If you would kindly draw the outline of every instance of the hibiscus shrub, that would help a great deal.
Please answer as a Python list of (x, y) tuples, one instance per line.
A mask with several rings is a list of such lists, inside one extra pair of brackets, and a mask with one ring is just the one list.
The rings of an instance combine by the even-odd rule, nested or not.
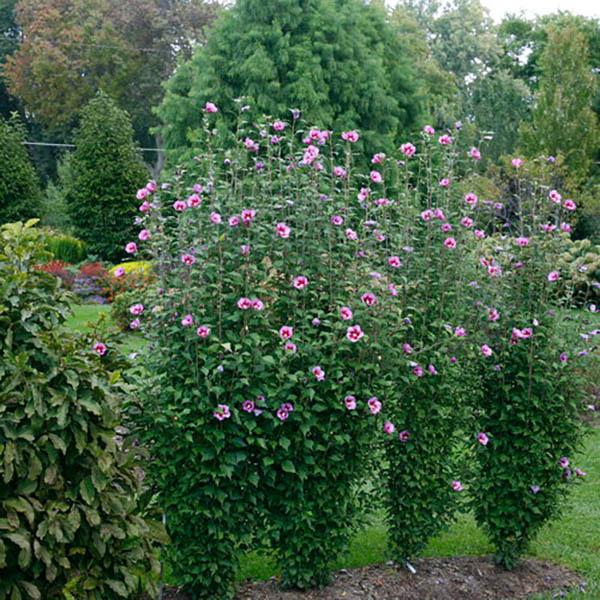
[(125, 390), (120, 374), (125, 365), (111, 344), (66, 333), (63, 326), (70, 303), (57, 278), (33, 267), (48, 257), (43, 250), (43, 237), (30, 223), (5, 225), (0, 233), (0, 599), (47, 599), (58, 598), (95, 600), (132, 597), (140, 591), (154, 592), (158, 569), (155, 542), (161, 528), (141, 517), (138, 453), (117, 436)]
[[(124, 250), (134, 256), (142, 249), (153, 261), (157, 279), (141, 296), (133, 294), (127, 311), (151, 342), (143, 358), (144, 372), (136, 418), (139, 436), (153, 457), (147, 472), (166, 516), (173, 543), (167, 552), (174, 576), (196, 597), (231, 598), (239, 551), (250, 548), (272, 548), (282, 574), (282, 585), (303, 589), (327, 583), (331, 564), (347, 544), (369, 483), (381, 481), (393, 556), (403, 562), (419, 553), (429, 538), (451, 521), (472, 467), (466, 461), (498, 446), (490, 468), (482, 461), (473, 485), (477, 517), (498, 544), (500, 523), (489, 498), (495, 497), (504, 512), (514, 506), (513, 530), (526, 528), (530, 514), (521, 510), (523, 497), (502, 498), (503, 490), (491, 475), (495, 467), (517, 470), (524, 464), (549, 464), (546, 457), (518, 457), (508, 439), (509, 421), (524, 435), (519, 413), (494, 430), (492, 423), (510, 387), (495, 386), (498, 371), (480, 368), (502, 343), (508, 299), (504, 293), (492, 302), (496, 282), (513, 283), (503, 272), (496, 241), (512, 233), (504, 225), (542, 214), (511, 198), (506, 206), (482, 200), (455, 181), (479, 162), (480, 150), (462, 148), (456, 131), (437, 133), (426, 126), (417, 149), (411, 142), (401, 145), (401, 160), (376, 154), (369, 174), (353, 167), (353, 145), (360, 135), (350, 130), (339, 137), (317, 129), (304, 130), (294, 111), (291, 123), (266, 121), (252, 127), (241, 110), (237, 145), (219, 143), (217, 106), (207, 102), (201, 145), (206, 151), (160, 186), (153, 181), (139, 191), (141, 232)], [(551, 452), (570, 452), (577, 438), (572, 402), (553, 395), (539, 442), (531, 451), (552, 445), (555, 424), (564, 441)], [(511, 357), (527, 389), (535, 388), (542, 364), (516, 352)], [(540, 296), (517, 292), (518, 310), (537, 307)], [(557, 247), (544, 246), (544, 256), (552, 261)], [(544, 295), (548, 306), (562, 295)]]

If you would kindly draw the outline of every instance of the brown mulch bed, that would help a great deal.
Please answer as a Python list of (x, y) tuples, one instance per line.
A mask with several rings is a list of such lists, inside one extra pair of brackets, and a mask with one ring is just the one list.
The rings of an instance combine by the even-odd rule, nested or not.
[[(581, 588), (585, 585), (581, 577), (563, 567), (531, 559), (525, 560), (519, 568), (509, 572), (497, 568), (489, 557), (452, 557), (415, 560), (416, 574), (412, 574), (406, 569), (388, 565), (378, 565), (350, 570), (342, 570), (336, 573), (331, 584), (325, 589), (303, 593), (296, 591), (283, 591), (278, 588), (276, 580), (242, 584), (237, 595), (237, 600), (502, 600), (523, 599), (534, 594), (553, 592), (557, 598), (561, 596), (560, 592), (568, 589)], [(163, 600), (188, 600), (187, 596), (175, 590), (166, 590)]]

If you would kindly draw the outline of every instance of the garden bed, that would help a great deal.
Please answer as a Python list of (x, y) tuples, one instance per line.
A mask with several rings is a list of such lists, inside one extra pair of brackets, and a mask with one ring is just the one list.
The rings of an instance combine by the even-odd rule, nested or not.
[[(330, 586), (322, 590), (303, 593), (296, 591), (280, 591), (274, 578), (268, 581), (243, 584), (237, 596), (238, 600), (434, 600), (498, 600), (523, 599), (538, 594), (581, 588), (585, 585), (581, 577), (564, 567), (532, 559), (525, 560), (520, 567), (512, 571), (501, 570), (494, 565), (489, 557), (455, 557), (451, 558), (428, 558), (415, 561), (416, 575), (405, 569), (387, 565), (376, 565), (350, 570), (341, 570), (336, 573)], [(164, 594), (164, 600), (188, 600), (188, 596), (171, 589)]]

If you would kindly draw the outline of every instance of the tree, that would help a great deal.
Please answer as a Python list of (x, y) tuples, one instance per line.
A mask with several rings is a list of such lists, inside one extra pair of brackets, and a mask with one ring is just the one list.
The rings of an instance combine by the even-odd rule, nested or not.
[(18, 110), (18, 101), (9, 92), (7, 88), (5, 79), (2, 71), (7, 58), (17, 49), (19, 32), (15, 19), (15, 15), (14, 11), (16, 0), (5, 0), (0, 6), (0, 114), (8, 118), (12, 112)]
[(597, 86), (595, 76), (589, 66), (588, 44), (584, 35), (576, 26), (571, 25), (561, 29), (551, 26), (548, 31), (548, 40), (539, 62), (541, 75), (533, 113), (532, 123), (524, 125), (522, 129), (524, 147), (531, 156), (542, 154), (554, 155), (563, 154), (570, 171), (572, 184), (576, 185), (582, 183), (589, 175), (593, 155), (597, 151), (599, 139), (598, 119), (592, 108)]
[[(151, 110), (162, 98), (161, 82), (171, 74), (179, 54), (189, 54), (191, 45), (202, 40), (204, 28), (216, 15), (216, 3), (200, 0), (46, 0), (18, 0), (16, 8), (17, 21), (22, 30), (22, 41), (17, 51), (7, 59), (6, 74), (11, 92), (20, 98), (31, 113), (48, 129), (69, 133), (76, 123), (78, 112), (100, 88), (110, 94), (122, 108), (130, 112), (138, 139), (147, 143), (148, 129), (157, 123)], [(191, 24), (187, 19), (197, 20)]]
[(420, 110), (414, 71), (406, 56), (402, 41), (386, 20), (385, 12), (380, 8), (355, 0), (240, 0), (216, 25), (205, 46), (197, 48), (192, 59), (181, 66), (168, 83), (165, 99), (159, 109), (166, 143), (175, 158), (180, 158), (189, 141), (189, 132), (200, 126), (202, 105), (207, 101), (216, 102), (231, 127), (238, 109), (233, 100), (243, 96), (256, 112), (282, 117), (292, 108), (301, 108), (308, 121), (327, 128), (359, 128), (368, 146), (381, 148), (415, 125)]
[(101, 92), (82, 110), (81, 123), (75, 138), (75, 149), (69, 162), (68, 172), (73, 181), (63, 181), (70, 219), (74, 227), (75, 234), (86, 242), (91, 252), (107, 260), (118, 260), (124, 255), (123, 247), (133, 233), (134, 219), (137, 213), (137, 203), (135, 199), (135, 191), (144, 184), (148, 174), (133, 141), (133, 131), (129, 117), (105, 94)]
[(14, 221), (23, 220), (39, 216), (41, 200), (41, 189), (39, 180), (23, 142), (25, 138), (25, 129), (19, 118), (13, 115), (10, 119), (0, 118), (0, 182), (0, 224)]

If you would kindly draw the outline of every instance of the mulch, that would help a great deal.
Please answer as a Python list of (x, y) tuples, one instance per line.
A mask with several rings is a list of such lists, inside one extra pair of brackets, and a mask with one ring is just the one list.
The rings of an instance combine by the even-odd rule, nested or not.
[[(512, 571), (506, 571), (496, 567), (490, 557), (423, 558), (414, 562), (415, 575), (406, 569), (390, 564), (373, 566), (336, 572), (330, 585), (324, 589), (305, 592), (280, 590), (275, 577), (268, 581), (243, 583), (239, 589), (237, 600), (503, 600), (524, 599), (534, 594), (552, 593), (552, 597), (560, 598), (565, 590), (584, 589), (585, 583), (581, 577), (564, 567), (532, 559), (524, 560), (518, 568)], [(189, 600), (188, 596), (174, 589), (165, 590), (164, 600)]]

